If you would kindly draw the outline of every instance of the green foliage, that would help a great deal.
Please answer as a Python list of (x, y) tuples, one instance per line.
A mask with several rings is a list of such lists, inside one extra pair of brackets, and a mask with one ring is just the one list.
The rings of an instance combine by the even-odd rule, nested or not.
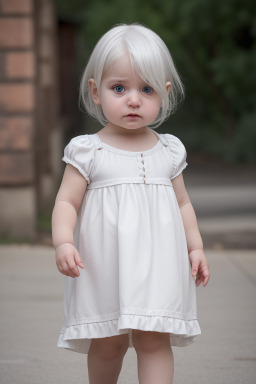
[(187, 146), (192, 149), (218, 156), (230, 161), (256, 162), (256, 152), (253, 147), (256, 142), (256, 115), (254, 111), (256, 75), (255, 67), (256, 57), (256, 3), (251, 0), (192, 0), (160, 0), (128, 0), (110, 0), (106, 2), (102, 0), (72, 0), (74, 1), (55, 0), (60, 17), (75, 21), (80, 23), (87, 47), (90, 51), (102, 34), (115, 24), (124, 23), (139, 22), (151, 28), (163, 38), (171, 52), (186, 89), (186, 101), (182, 107), (182, 113), (178, 112), (169, 119), (168, 131), (179, 132), (179, 136), (185, 140)]
[(47, 215), (47, 214), (40, 213), (38, 216), (37, 221), (38, 219), (37, 224), (38, 230), (45, 231), (50, 231), (51, 229), (51, 215)]
[(30, 244), (32, 243), (31, 239), (30, 239), (27, 237), (18, 238), (11, 235), (7, 233), (2, 233), (0, 239), (0, 244), (3, 245), (7, 245), (16, 243), (17, 244)]

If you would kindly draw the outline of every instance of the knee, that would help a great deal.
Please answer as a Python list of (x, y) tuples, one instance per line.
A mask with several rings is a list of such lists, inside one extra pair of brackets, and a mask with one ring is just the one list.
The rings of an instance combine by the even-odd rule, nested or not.
[(105, 360), (109, 360), (117, 358), (123, 358), (129, 346), (129, 340), (127, 335), (121, 335), (127, 337), (123, 337), (115, 336), (105, 338), (97, 339), (93, 339), (92, 343), (93, 345), (94, 350), (97, 354), (100, 357)]
[(170, 348), (170, 338), (168, 333), (165, 333), (149, 331), (133, 330), (132, 338), (134, 347), (137, 352), (153, 352), (164, 347), (166, 348), (166, 347)]

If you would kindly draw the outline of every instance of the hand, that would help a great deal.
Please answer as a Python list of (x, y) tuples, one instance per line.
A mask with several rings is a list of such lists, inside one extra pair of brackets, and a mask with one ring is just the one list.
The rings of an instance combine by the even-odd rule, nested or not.
[(56, 264), (60, 272), (65, 275), (68, 276), (75, 278), (80, 276), (80, 271), (79, 273), (78, 265), (82, 268), (84, 268), (84, 266), (81, 258), (78, 252), (72, 243), (63, 243), (56, 247)]
[(191, 272), (193, 277), (196, 276), (196, 286), (198, 287), (201, 283), (202, 281), (204, 287), (206, 286), (208, 282), (210, 277), (209, 270), (209, 266), (203, 250), (204, 249), (198, 249), (194, 250), (189, 253), (189, 257), (191, 265)]

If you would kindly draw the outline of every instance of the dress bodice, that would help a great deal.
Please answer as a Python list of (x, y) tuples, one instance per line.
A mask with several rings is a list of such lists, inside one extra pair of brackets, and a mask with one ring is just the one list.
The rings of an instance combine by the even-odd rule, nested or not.
[(102, 141), (97, 134), (85, 135), (77, 136), (65, 147), (63, 160), (75, 166), (84, 176), (88, 182), (87, 189), (91, 189), (126, 183), (161, 184), (172, 186), (172, 179), (177, 176), (186, 166), (186, 151), (180, 140), (174, 136), (169, 134), (160, 134), (152, 130), (158, 138), (158, 142), (151, 149), (143, 151), (128, 151), (116, 148)]

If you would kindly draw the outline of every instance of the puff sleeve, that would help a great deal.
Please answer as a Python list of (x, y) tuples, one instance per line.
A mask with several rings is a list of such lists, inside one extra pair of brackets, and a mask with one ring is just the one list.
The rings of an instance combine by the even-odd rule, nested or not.
[(186, 162), (187, 154), (186, 150), (182, 142), (175, 136), (170, 134), (166, 134), (166, 138), (169, 144), (173, 165), (173, 171), (171, 177), (171, 179), (173, 179), (183, 172), (182, 171), (187, 167), (188, 163)]
[(95, 146), (93, 142), (89, 139), (88, 135), (80, 135), (82, 136), (77, 136), (72, 139), (64, 149), (64, 155), (62, 160), (68, 164), (70, 164), (79, 170), (79, 171), (84, 177), (87, 181), (89, 185), (90, 182), (90, 174), (93, 166), (95, 155), (94, 157), (95, 151)]

